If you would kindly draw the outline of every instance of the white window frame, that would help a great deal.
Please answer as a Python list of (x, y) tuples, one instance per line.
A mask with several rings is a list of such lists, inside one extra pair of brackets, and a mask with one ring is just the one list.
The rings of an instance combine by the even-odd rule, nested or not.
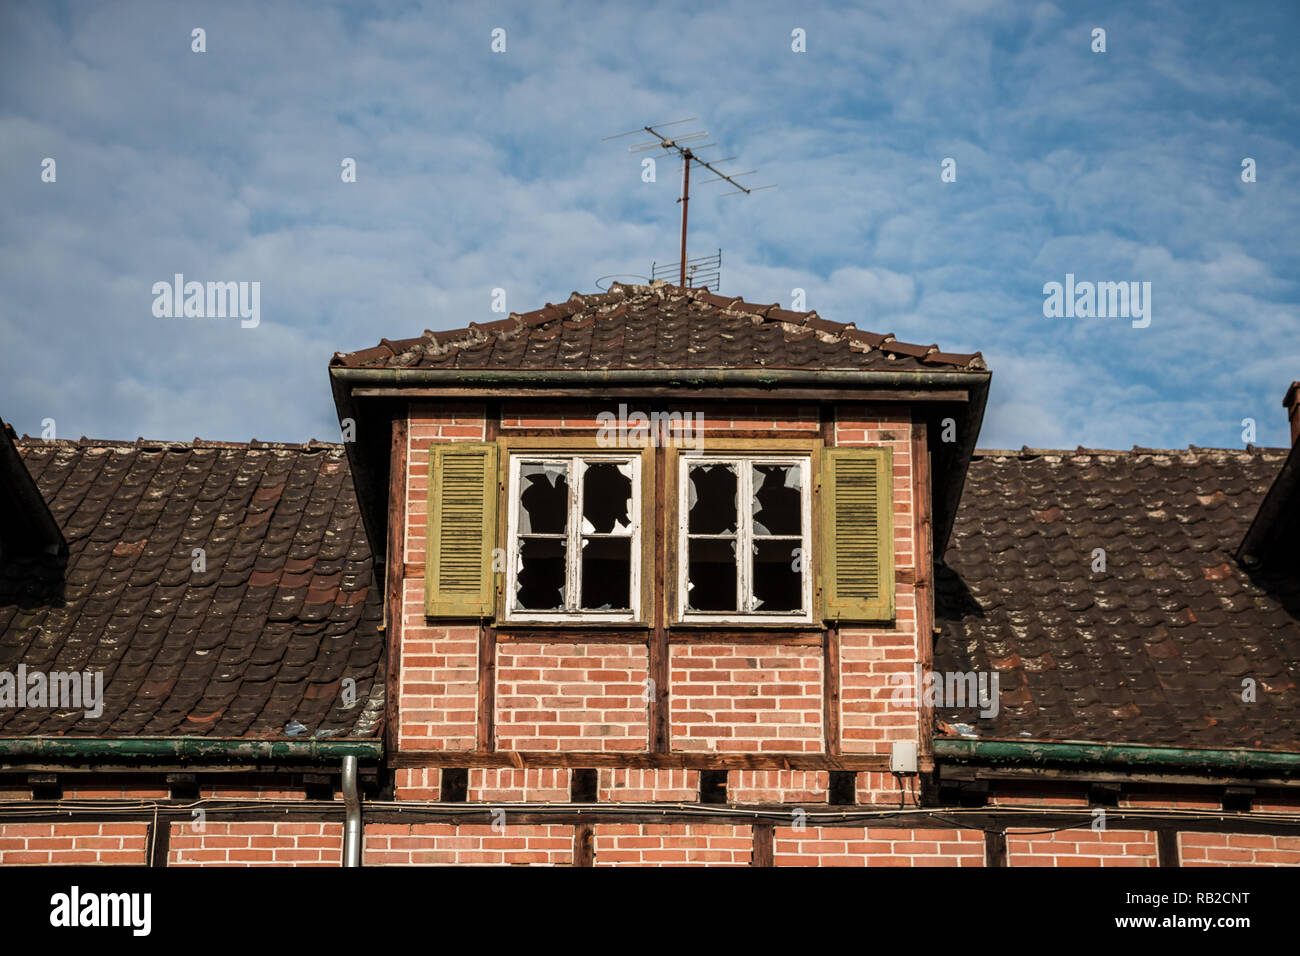
[[(680, 455), (678, 477), (677, 620), (682, 623), (783, 624), (813, 622), (812, 488), (811, 454), (725, 454), (705, 453)], [(790, 612), (754, 612), (743, 609), (753, 598), (753, 465), (799, 465), (801, 480), (801, 578), (802, 610)], [(688, 575), (689, 571), (689, 468), (694, 465), (737, 465), (737, 553), (748, 558), (738, 561), (737, 588), (737, 612), (693, 611), (689, 609)]]
[[(611, 453), (521, 451), (509, 454), (509, 461), (504, 618), (509, 623), (596, 622), (635, 622), (640, 621), (642, 541), (641, 456), (637, 454)], [(582, 497), (586, 468), (593, 463), (613, 463), (629, 465), (631, 474), (630, 535), (602, 535), (629, 539), (631, 552), (629, 611), (604, 612), (583, 610), (576, 605), (581, 598), (582, 570)], [(523, 609), (516, 606), (519, 551), (521, 469), (524, 464), (567, 463), (569, 496), (565, 535), (566, 545), (565, 608), (558, 610)]]

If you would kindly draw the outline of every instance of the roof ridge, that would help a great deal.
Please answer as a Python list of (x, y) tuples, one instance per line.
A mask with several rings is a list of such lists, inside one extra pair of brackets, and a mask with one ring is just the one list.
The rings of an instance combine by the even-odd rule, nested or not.
[(46, 439), (24, 434), (15, 441), (27, 447), (53, 446), (63, 448), (116, 448), (145, 451), (166, 450), (221, 449), (262, 451), (266, 450), (310, 452), (321, 451), (341, 451), (344, 447), (343, 443), (321, 441), (313, 438), (299, 443), (262, 441), (254, 438), (244, 442), (201, 439), (197, 436), (191, 441), (182, 441), (138, 438), (134, 440), (120, 439), (94, 439), (83, 436), (78, 439)]
[(854, 322), (839, 322), (825, 319), (814, 310), (805, 311), (785, 310), (779, 302), (768, 304), (746, 303), (741, 296), (722, 296), (706, 287), (680, 287), (658, 280), (650, 285), (632, 285), (614, 282), (606, 292), (585, 294), (574, 291), (562, 304), (547, 302), (544, 307), (523, 313), (512, 312), (504, 319), (484, 323), (470, 322), (467, 328), (423, 332), (422, 337), (398, 340), (382, 339), (378, 346), (349, 353), (336, 352), (330, 364), (363, 367), (379, 364), (401, 367), (418, 364), (425, 355), (438, 355), (498, 338), (508, 339), (529, 329), (573, 319), (596, 321), (625, 316), (629, 303), (641, 298), (653, 298), (662, 304), (686, 299), (730, 316), (747, 318), (756, 325), (772, 324), (779, 327), (788, 339), (812, 333), (825, 343), (845, 343), (853, 352), (866, 353), (878, 351), (886, 358), (908, 357), (928, 366), (945, 366), (968, 371), (987, 370), (982, 353), (951, 353), (942, 351), (937, 344), (926, 345), (898, 340), (891, 331), (882, 335), (857, 328)]
[(1193, 457), (1199, 454), (1232, 455), (1243, 457), (1257, 457), (1270, 454), (1285, 455), (1289, 453), (1289, 448), (1249, 445), (1244, 448), (1222, 448), (1190, 445), (1185, 448), (1148, 448), (1134, 445), (1131, 449), (1114, 449), (1088, 448), (1081, 446), (1071, 449), (1031, 448), (1027, 446), (1017, 449), (975, 448), (973, 457), (992, 458), (1081, 457), (1111, 457), (1174, 456)]

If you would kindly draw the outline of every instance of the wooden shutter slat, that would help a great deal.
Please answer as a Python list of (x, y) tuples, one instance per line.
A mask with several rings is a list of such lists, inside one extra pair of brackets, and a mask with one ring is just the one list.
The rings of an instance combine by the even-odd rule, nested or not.
[(430, 450), (427, 513), (428, 517), (425, 603), (427, 616), (492, 616), (494, 596), (492, 554), (496, 539), (498, 472), (497, 445), (490, 443), (457, 442), (435, 445)]
[(823, 520), (825, 531), (823, 574), (825, 582), (824, 610), (826, 619), (853, 621), (884, 621), (894, 617), (894, 592), (892, 506), (892, 449), (838, 447), (825, 449), (822, 456)]

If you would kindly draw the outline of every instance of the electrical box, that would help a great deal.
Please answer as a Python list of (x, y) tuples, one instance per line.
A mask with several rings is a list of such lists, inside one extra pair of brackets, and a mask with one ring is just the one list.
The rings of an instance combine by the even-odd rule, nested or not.
[(899, 774), (914, 774), (918, 772), (917, 746), (914, 742), (896, 741), (892, 743), (890, 761), (890, 771)]

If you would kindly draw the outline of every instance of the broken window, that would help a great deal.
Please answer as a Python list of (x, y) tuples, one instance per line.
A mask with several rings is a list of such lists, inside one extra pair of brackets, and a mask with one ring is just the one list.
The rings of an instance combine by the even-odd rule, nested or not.
[(805, 616), (809, 612), (811, 579), (805, 558), (809, 545), (808, 458), (734, 458), (701, 460), (683, 459), (682, 507), (685, 514), (681, 583), (685, 615)]
[(506, 579), (512, 613), (606, 615), (618, 619), (630, 619), (636, 611), (639, 535), (638, 506), (639, 458), (574, 457), (512, 458), (511, 556)]

